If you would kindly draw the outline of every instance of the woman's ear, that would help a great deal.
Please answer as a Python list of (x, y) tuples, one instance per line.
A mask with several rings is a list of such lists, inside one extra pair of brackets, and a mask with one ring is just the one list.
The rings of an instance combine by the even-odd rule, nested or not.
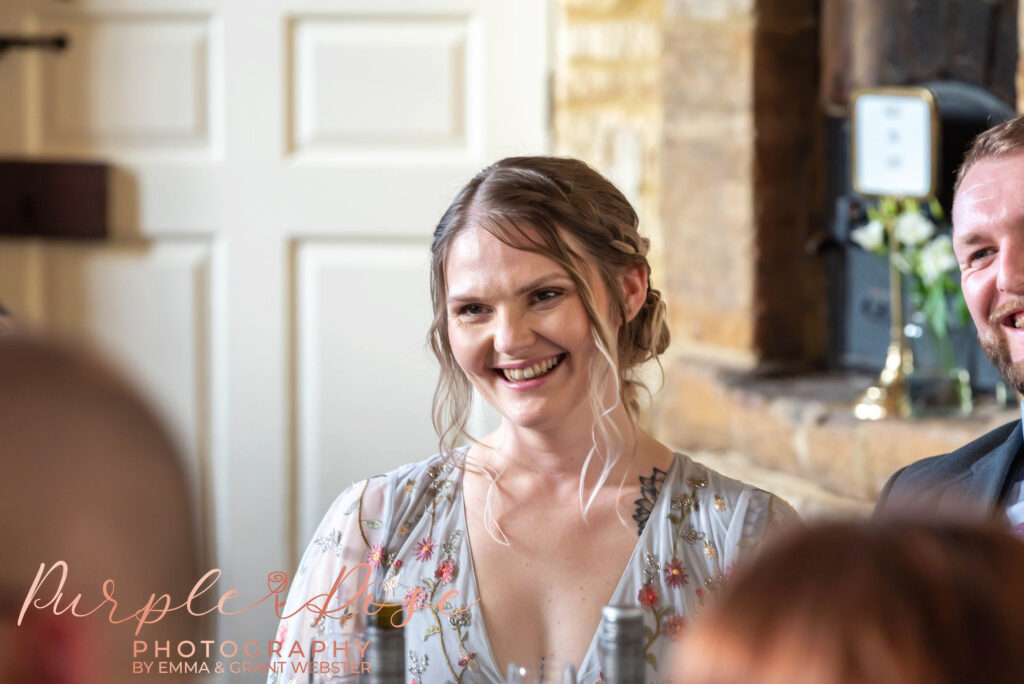
[(625, 268), (620, 276), (623, 288), (625, 309), (627, 316), (626, 323), (631, 322), (639, 312), (645, 303), (648, 290), (648, 274), (646, 266), (642, 264)]

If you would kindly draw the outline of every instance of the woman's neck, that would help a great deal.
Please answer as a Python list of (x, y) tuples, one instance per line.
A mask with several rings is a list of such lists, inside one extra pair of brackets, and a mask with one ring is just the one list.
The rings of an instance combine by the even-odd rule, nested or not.
[[(587, 463), (587, 474), (583, 489), (588, 490), (597, 485), (603, 469), (602, 457), (593, 452), (594, 440), (590, 429), (540, 431), (521, 428), (506, 422), (471, 449), (469, 456), (472, 465), (487, 467), (499, 475), (505, 486), (518, 490), (549, 491), (578, 491), (583, 466)], [(619, 439), (611, 429), (611, 440), (608, 444), (597, 430), (599, 448), (607, 455), (617, 458), (603, 485), (619, 488), (620, 482), (628, 485), (640, 474), (647, 475), (653, 467), (665, 467), (671, 455), (669, 450), (637, 427), (630, 419), (625, 409), (621, 408), (611, 416), (610, 427), (617, 428)]]

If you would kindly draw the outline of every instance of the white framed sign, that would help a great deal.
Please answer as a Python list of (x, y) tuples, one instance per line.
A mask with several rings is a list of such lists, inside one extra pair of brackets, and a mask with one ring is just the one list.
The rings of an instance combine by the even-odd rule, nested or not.
[(934, 196), (939, 163), (939, 118), (934, 96), (926, 88), (876, 88), (857, 91), (853, 96), (851, 108), (852, 114), (851, 156), (853, 186), (856, 191), (865, 195), (880, 196), (885, 195), (909, 198), (927, 199)]

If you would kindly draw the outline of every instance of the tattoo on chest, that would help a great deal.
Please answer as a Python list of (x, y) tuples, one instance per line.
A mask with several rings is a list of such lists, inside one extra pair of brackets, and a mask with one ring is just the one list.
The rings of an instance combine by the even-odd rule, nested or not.
[(636, 508), (633, 518), (638, 524), (638, 536), (642, 534), (658, 497), (667, 473), (658, 468), (654, 468), (649, 477), (639, 476), (641, 494), (641, 498), (635, 500)]

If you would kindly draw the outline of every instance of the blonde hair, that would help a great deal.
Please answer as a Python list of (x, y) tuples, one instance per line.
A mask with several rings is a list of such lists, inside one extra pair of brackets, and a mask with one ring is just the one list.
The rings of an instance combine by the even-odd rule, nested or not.
[[(591, 370), (590, 402), (595, 418), (593, 432), (594, 446), (583, 467), (580, 482), (581, 506), (585, 512), (621, 454), (623, 441), (610, 417), (620, 401), (634, 422), (639, 409), (638, 391), (645, 386), (632, 373), (643, 362), (656, 359), (668, 347), (669, 339), (664, 302), (659, 291), (650, 285), (649, 241), (638, 234), (638, 216), (617, 187), (580, 160), (552, 157), (517, 157), (504, 159), (480, 171), (456, 196), (436, 227), (432, 246), (431, 291), (434, 313), (428, 341), (442, 368), (433, 403), (433, 420), (443, 454), (451, 457), (460, 438), (465, 437), (473, 388), (454, 358), (448, 336), (445, 262), (452, 240), (467, 227), (484, 229), (511, 247), (543, 255), (561, 266), (575, 285), (590, 321), (595, 345), (599, 353)], [(643, 266), (647, 273), (647, 296), (639, 312), (630, 320), (619, 276), (630, 267)], [(616, 334), (606, 321), (607, 312), (598, 311), (583, 265), (588, 264), (598, 275), (611, 298), (613, 319), (625, 321)], [(583, 481), (593, 454), (604, 462), (599, 482), (584, 504)], [(610, 382), (615, 386), (616, 404), (605, 406), (602, 400)]]

